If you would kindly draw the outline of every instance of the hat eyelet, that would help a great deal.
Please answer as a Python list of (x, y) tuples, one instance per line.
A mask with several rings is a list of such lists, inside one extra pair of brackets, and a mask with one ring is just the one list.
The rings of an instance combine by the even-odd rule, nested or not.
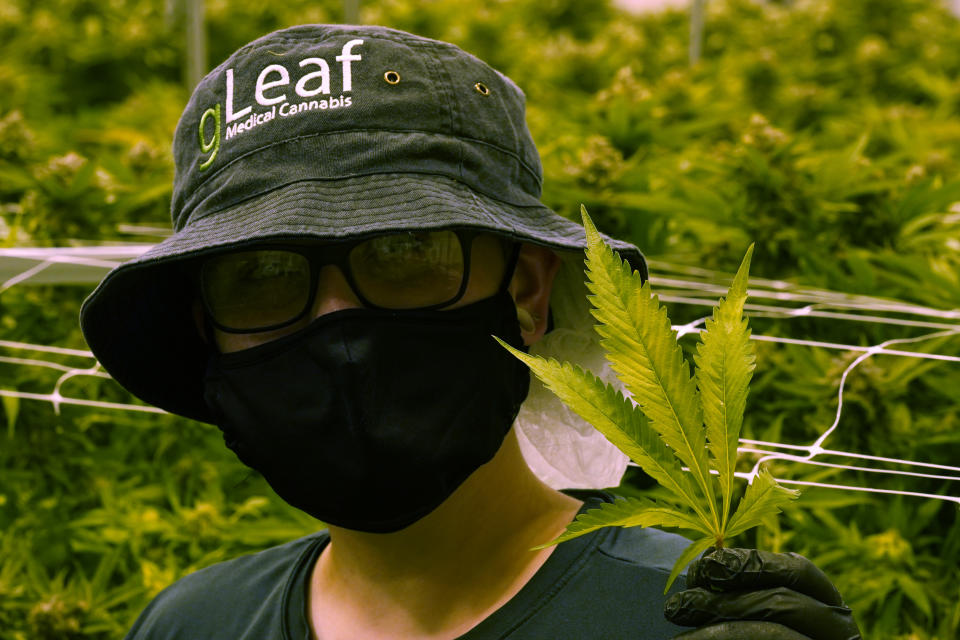
[(476, 82), (474, 86), (475, 90), (482, 95), (486, 96), (490, 95), (490, 89), (484, 84), (480, 82)]
[(400, 75), (398, 72), (391, 70), (384, 72), (384, 79), (388, 84), (395, 85), (400, 82)]

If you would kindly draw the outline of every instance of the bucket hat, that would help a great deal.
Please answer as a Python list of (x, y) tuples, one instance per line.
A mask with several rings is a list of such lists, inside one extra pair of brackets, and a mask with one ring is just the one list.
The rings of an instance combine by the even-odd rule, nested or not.
[[(584, 228), (550, 210), (539, 201), (542, 179), (540, 159), (524, 119), (524, 94), (510, 79), (454, 45), (382, 27), (329, 25), (302, 25), (273, 32), (239, 49), (198, 84), (177, 125), (173, 145), (175, 172), (171, 210), (174, 234), (141, 256), (112, 270), (82, 305), (80, 322), (85, 339), (104, 369), (138, 398), (171, 412), (205, 422), (213, 420), (203, 400), (202, 379), (210, 351), (198, 334), (193, 313), (196, 263), (210, 254), (269, 240), (310, 239), (325, 242), (355, 239), (384, 233), (460, 228), (481, 230), (563, 252), (584, 249)], [(613, 239), (609, 242), (646, 277), (646, 265), (637, 247)]]

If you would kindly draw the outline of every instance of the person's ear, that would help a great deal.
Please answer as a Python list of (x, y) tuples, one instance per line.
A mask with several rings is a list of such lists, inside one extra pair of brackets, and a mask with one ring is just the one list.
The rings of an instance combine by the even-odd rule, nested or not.
[(550, 296), (554, 279), (560, 266), (560, 259), (554, 252), (547, 248), (525, 243), (520, 250), (515, 270), (508, 289), (514, 300), (518, 310), (518, 319), (524, 344), (529, 346), (541, 338), (547, 329)]

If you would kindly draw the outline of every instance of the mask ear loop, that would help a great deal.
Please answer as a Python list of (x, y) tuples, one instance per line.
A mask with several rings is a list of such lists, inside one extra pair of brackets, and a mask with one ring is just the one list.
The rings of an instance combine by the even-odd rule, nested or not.
[[(507, 292), (519, 260), (519, 254), (523, 243), (517, 242), (512, 242), (510, 248), (510, 254), (506, 264), (503, 278), (498, 289), (498, 295)], [(519, 326), (523, 330), (532, 332), (535, 328), (534, 320), (530, 313), (524, 309), (518, 306), (517, 309), (517, 318)]]
[(498, 288), (498, 293), (506, 292), (512, 280), (518, 261), (521, 248), (521, 242), (512, 242), (510, 253), (506, 264), (503, 278)]
[(214, 354), (219, 355), (222, 353), (217, 342), (215, 333), (216, 329), (214, 325), (209, 311), (204, 307), (203, 319), (206, 341), (205, 341), (208, 347)]

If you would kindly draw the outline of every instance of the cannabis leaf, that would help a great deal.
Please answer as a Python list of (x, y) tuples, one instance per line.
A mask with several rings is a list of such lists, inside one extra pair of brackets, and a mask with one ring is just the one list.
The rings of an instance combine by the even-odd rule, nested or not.
[(728, 539), (758, 525), (778, 512), (783, 505), (800, 495), (779, 485), (765, 469), (754, 478), (731, 516), (738, 441), (755, 360), (746, 319), (742, 318), (753, 246), (749, 247), (726, 298), (720, 300), (705, 328), (695, 354), (696, 372), (692, 377), (666, 312), (648, 283), (604, 243), (585, 209), (581, 208), (587, 237), (586, 272), (593, 314), (599, 323), (596, 328), (611, 365), (630, 397), (574, 364), (532, 356), (500, 343), (528, 365), (537, 377), (567, 405), (597, 429), (672, 495), (671, 505), (648, 499), (622, 499), (579, 515), (558, 538), (542, 546), (559, 543), (606, 526), (661, 526), (685, 530), (695, 539), (674, 564), (665, 592), (688, 563), (710, 546), (722, 547)]

